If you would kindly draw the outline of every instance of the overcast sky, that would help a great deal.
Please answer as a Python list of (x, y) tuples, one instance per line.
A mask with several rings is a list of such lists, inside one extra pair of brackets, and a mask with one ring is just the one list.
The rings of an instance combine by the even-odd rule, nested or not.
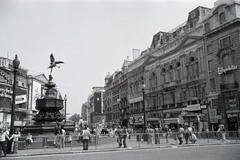
[(169, 31), (176, 27), (187, 20), (188, 13), (199, 6), (213, 8), (215, 0), (113, 0), (0, 0), (0, 56), (7, 57), (13, 60), (16, 53), (21, 63), (21, 67), (28, 69), (30, 74), (44, 73), (47, 78), (51, 70), (47, 69), (50, 62), (50, 54), (53, 53), (56, 60), (60, 60), (66, 62), (59, 68), (54, 68), (52, 75), (62, 95), (67, 94), (67, 113), (73, 114), (75, 113), (80, 114), (80, 110), (81, 106), (92, 92), (92, 87), (99, 86), (104, 86), (104, 79), (108, 72), (113, 73), (118, 69), (120, 70), (124, 60), (128, 55), (131, 61), (133, 58), (132, 49), (146, 50), (150, 46), (153, 35), (160, 31)]

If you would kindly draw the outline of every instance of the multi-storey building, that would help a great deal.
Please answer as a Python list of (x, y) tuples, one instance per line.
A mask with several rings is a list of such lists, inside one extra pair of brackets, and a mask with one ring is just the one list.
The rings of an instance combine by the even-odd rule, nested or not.
[(121, 73), (120, 71), (118, 75), (119, 76), (118, 80), (119, 96), (118, 102), (120, 103), (119, 109), (120, 113), (120, 123), (123, 127), (124, 126), (128, 127), (133, 124), (132, 122), (132, 118), (130, 118), (130, 116), (133, 117), (130, 114), (130, 108), (128, 98), (128, 86), (127, 71), (128, 67), (131, 62), (129, 59), (129, 57), (127, 57), (127, 58), (124, 62), (121, 69)]
[(240, 62), (240, 54), (239, 56), (240, 48), (239, 42), (240, 40), (240, 30), (239, 26), (240, 22), (240, 0), (219, 0), (215, 2), (214, 7), (211, 11), (205, 18), (203, 21), (205, 30), (205, 48), (207, 56), (208, 74), (209, 85), (208, 88), (208, 94), (210, 110), (210, 123), (216, 131), (220, 124), (225, 126), (229, 131), (235, 131), (240, 129), (240, 114), (239, 101), (240, 97), (239, 90), (240, 74), (239, 70)]
[(99, 123), (104, 124), (105, 122), (105, 115), (103, 113), (103, 99), (104, 87), (94, 87), (92, 88), (93, 90), (92, 94), (89, 98), (89, 100), (90, 106), (89, 106), (91, 111), (90, 116), (90, 123), (95, 126), (99, 124)]
[(111, 76), (109, 72), (105, 79), (105, 83), (104, 104), (104, 108), (106, 117), (106, 121), (108, 125), (108, 127), (114, 127), (120, 124), (125, 125), (123, 126), (128, 126), (133, 121), (129, 121), (130, 116), (129, 112), (128, 95), (128, 84), (126, 72), (129, 64), (131, 62), (128, 57), (127, 57), (122, 66), (122, 67), (121, 71), (117, 71), (113, 74)]
[(109, 128), (112, 127), (113, 123), (114, 123), (113, 116), (112, 98), (112, 86), (113, 74), (112, 76), (109, 72), (108, 74), (105, 78), (105, 91), (103, 97), (103, 103), (104, 113), (106, 117), (106, 123)]
[(147, 51), (142, 52), (140, 56), (133, 60), (128, 66), (127, 72), (128, 84), (128, 99), (130, 114), (131, 112), (132, 125), (134, 129), (142, 128), (144, 118), (143, 120), (144, 113), (143, 110), (143, 96), (142, 91), (143, 75), (144, 71), (143, 64), (144, 62), (147, 58), (150, 52), (148, 51), (150, 50), (145, 50)]
[(189, 13), (188, 20), (179, 26), (169, 32), (160, 32), (154, 35), (151, 47), (151, 55), (144, 64), (144, 77), (146, 85), (146, 117), (150, 118), (154, 118), (150, 125), (162, 124), (167, 125), (170, 127), (178, 128), (178, 123), (183, 123), (186, 125), (194, 125), (197, 130), (208, 127), (208, 117), (206, 103), (206, 86), (207, 88), (206, 66), (205, 62), (206, 58), (204, 50), (203, 25), (201, 19), (211, 10), (204, 7), (198, 7)]
[[(10, 126), (11, 120), (12, 99), (13, 93), (13, 75), (14, 77), (12, 60), (11, 60), (7, 58), (0, 57), (0, 124), (1, 128), (8, 127)], [(26, 124), (26, 117), (28, 116), (27, 107), (27, 70), (23, 68), (20, 66), (16, 75), (16, 94), (15, 111), (14, 122), (14, 126), (19, 127)]]
[[(179, 124), (190, 125), (194, 125), (196, 131), (200, 131), (203, 127), (205, 129), (216, 130), (220, 125), (224, 125), (227, 130), (234, 131), (240, 128), (239, 102), (240, 96), (239, 92), (240, 72), (238, 72), (240, 57), (238, 53), (240, 49), (239, 44), (239, 30), (240, 0), (219, 0), (214, 3), (214, 8), (198, 7), (194, 10), (190, 11), (186, 21), (169, 32), (159, 32), (153, 36), (151, 47), (141, 53), (141, 56), (134, 60), (128, 65), (127, 72), (128, 90), (127, 103), (129, 106), (128, 111), (134, 128), (143, 128), (143, 115), (145, 115), (147, 125), (159, 125), (163, 127), (167, 126), (177, 128)], [(113, 94), (108, 94), (108, 98), (117, 100), (120, 96), (121, 103), (120, 82), (121, 72), (117, 72), (116, 77), (111, 77), (111, 81), (108, 85), (108, 92)], [(108, 103), (108, 108), (118, 105), (115, 101), (114, 104)], [(143, 82), (146, 86), (143, 93), (141, 87)], [(143, 110), (143, 104), (145, 104), (145, 110)]]

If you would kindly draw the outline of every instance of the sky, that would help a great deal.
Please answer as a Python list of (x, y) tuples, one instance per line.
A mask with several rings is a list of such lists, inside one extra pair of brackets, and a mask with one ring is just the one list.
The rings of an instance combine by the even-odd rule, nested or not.
[(213, 8), (215, 0), (0, 0), (0, 56), (14, 59), (17, 53), (22, 68), (28, 69), (28, 74), (33, 75), (44, 73), (47, 78), (50, 73), (50, 69), (47, 69), (50, 62), (50, 54), (53, 53), (56, 61), (64, 61), (60, 68), (54, 68), (52, 75), (55, 82), (62, 96), (67, 95), (67, 113), (71, 115), (81, 113), (81, 105), (86, 102), (88, 97), (92, 92), (92, 87), (105, 87), (104, 79), (108, 73), (112, 74), (117, 70), (121, 70), (122, 64), (128, 55), (131, 61), (133, 57), (132, 49), (137, 49), (143, 51), (150, 47), (152, 41), (153, 35), (161, 31), (167, 32), (173, 29), (187, 20), (189, 12), (200, 6)]

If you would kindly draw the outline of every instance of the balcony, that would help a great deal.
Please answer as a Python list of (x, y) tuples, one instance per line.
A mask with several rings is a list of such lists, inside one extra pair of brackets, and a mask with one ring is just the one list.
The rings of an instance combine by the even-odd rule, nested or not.
[(220, 89), (223, 90), (228, 90), (237, 89), (239, 87), (238, 82), (233, 82), (235, 83), (220, 84)]

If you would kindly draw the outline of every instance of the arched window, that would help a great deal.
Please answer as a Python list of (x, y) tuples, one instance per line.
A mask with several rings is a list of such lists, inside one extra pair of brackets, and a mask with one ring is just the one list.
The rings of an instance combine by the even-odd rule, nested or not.
[(169, 82), (172, 82), (173, 80), (173, 67), (174, 66), (170, 65), (168, 67), (168, 78)]
[(210, 23), (206, 23), (205, 26), (205, 31), (207, 34), (210, 30)]
[(220, 23), (221, 24), (222, 24), (226, 22), (225, 12), (223, 12), (219, 15)]
[(194, 77), (199, 74), (199, 69), (198, 62), (194, 57), (190, 57), (189, 60), (189, 65), (187, 67), (187, 72), (188, 76), (190, 79), (191, 80), (197, 77)]
[(156, 73), (152, 72), (149, 78), (150, 84), (150, 88), (152, 89), (156, 89), (157, 85), (157, 77)]
[(162, 79), (162, 84), (166, 83), (166, 69), (164, 68), (163, 67), (161, 71)]
[(177, 62), (176, 65), (176, 80), (181, 80), (181, 70), (180, 66), (181, 66), (180, 62)]

